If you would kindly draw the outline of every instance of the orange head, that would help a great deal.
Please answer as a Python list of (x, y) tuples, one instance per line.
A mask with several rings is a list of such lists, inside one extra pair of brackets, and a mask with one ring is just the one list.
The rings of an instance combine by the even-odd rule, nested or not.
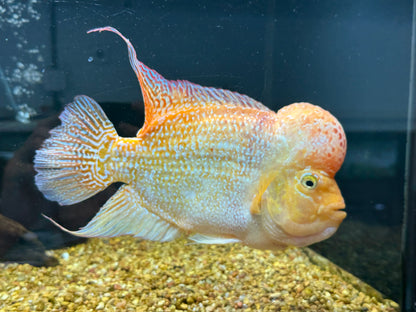
[(276, 175), (262, 196), (261, 207), (264, 228), (276, 244), (303, 246), (326, 239), (334, 233), (347, 214), (341, 210), (345, 207), (343, 198), (334, 178), (335, 173), (341, 168), (346, 152), (346, 138), (342, 127), (335, 117), (321, 108), (307, 103), (295, 103), (281, 109), (278, 113), (278, 118), (282, 148), (280, 158), (284, 160)]

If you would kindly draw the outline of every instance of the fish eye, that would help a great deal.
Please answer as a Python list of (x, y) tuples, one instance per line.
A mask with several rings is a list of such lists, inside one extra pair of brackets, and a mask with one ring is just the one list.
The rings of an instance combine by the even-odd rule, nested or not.
[(309, 174), (307, 174), (303, 176), (301, 180), (301, 184), (306, 188), (312, 190), (316, 188), (318, 184), (318, 179), (315, 175)]

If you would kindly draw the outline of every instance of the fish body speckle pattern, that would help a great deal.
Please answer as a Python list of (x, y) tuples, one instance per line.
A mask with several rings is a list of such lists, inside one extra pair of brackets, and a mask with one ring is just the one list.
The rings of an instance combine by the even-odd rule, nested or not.
[[(262, 163), (266, 151), (270, 149), (270, 138), (274, 133), (265, 131), (266, 123), (259, 125), (256, 118), (229, 118), (234, 115), (241, 115), (242, 111), (259, 115), (255, 109), (228, 107), (211, 107), (205, 114), (199, 115), (195, 114), (191, 117), (184, 113), (164, 119), (161, 125), (157, 124), (148, 128), (150, 134), (136, 140), (141, 142), (134, 142), (130, 139), (121, 140), (121, 146), (114, 149), (112, 159), (117, 159), (117, 180), (127, 183), (134, 181), (135, 189), (140, 189), (143, 194), (154, 206), (165, 207), (162, 212), (164, 219), (173, 219), (174, 224), (179, 223), (189, 231), (210, 227), (214, 224), (221, 225), (217, 230), (219, 235), (234, 230), (229, 227), (242, 228), (248, 217), (249, 209), (245, 209), (249, 199), (256, 192), (255, 181), (259, 181), (262, 171), (258, 164)], [(126, 153), (126, 146), (135, 146), (136, 150)], [(224, 210), (224, 200), (229, 205), (235, 208)], [(274, 119), (269, 117), (268, 121), (270, 130)], [(225, 138), (223, 135), (231, 132), (234, 136)], [(144, 185), (143, 181), (155, 181)], [(197, 213), (201, 207), (205, 213)], [(195, 138), (189, 143), (189, 137)], [(190, 211), (195, 211), (195, 214), (189, 214)], [(235, 217), (235, 212), (241, 216)], [(267, 111), (261, 114), (268, 115)]]
[(297, 103), (287, 106), (276, 113), (247, 96), (225, 90), (204, 87), (185, 81), (169, 81), (137, 60), (136, 53), (130, 42), (114, 28), (104, 27), (89, 31), (111, 31), (121, 36), (128, 46), (129, 59), (141, 85), (145, 106), (145, 122), (135, 138), (120, 138), (98, 103), (86, 96), (78, 96), (64, 110), (60, 117), (62, 124), (51, 131), (51, 135), (37, 152), (34, 161), (36, 184), (46, 197), (63, 205), (73, 204), (86, 199), (101, 191), (114, 182), (124, 183), (85, 227), (77, 231), (62, 230), (85, 237), (130, 235), (157, 241), (169, 241), (181, 235), (189, 235), (194, 241), (202, 243), (225, 243), (240, 242), (256, 248), (279, 248), (289, 245), (304, 246), (331, 236), (345, 217), (344, 201), (333, 177), (343, 163), (346, 150), (345, 135), (341, 125), (331, 114), (317, 106), (306, 103)]

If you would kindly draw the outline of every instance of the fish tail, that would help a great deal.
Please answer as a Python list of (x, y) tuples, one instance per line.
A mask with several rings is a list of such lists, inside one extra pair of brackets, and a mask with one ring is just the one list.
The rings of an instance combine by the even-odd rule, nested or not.
[(59, 117), (62, 124), (50, 131), (51, 135), (36, 152), (34, 160), (34, 168), (37, 172), (34, 182), (47, 199), (55, 201), (62, 205), (68, 205), (77, 203), (91, 197), (108, 186), (113, 182), (112, 173), (109, 164), (111, 148), (117, 140), (118, 136), (114, 127), (98, 104), (92, 99), (86, 96), (77, 96), (71, 104), (67, 105)]

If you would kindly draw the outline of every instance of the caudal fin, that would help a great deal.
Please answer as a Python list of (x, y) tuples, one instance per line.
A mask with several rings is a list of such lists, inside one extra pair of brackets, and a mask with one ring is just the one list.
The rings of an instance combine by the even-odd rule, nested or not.
[(34, 182), (47, 199), (55, 201), (62, 205), (74, 204), (89, 198), (105, 188), (112, 183), (112, 176), (107, 167), (106, 162), (110, 155), (110, 151), (118, 136), (113, 126), (99, 105), (92, 99), (86, 96), (77, 96), (71, 104), (67, 105), (59, 117), (63, 123), (50, 131), (51, 135), (36, 152), (34, 160), (34, 168), (37, 172)]

